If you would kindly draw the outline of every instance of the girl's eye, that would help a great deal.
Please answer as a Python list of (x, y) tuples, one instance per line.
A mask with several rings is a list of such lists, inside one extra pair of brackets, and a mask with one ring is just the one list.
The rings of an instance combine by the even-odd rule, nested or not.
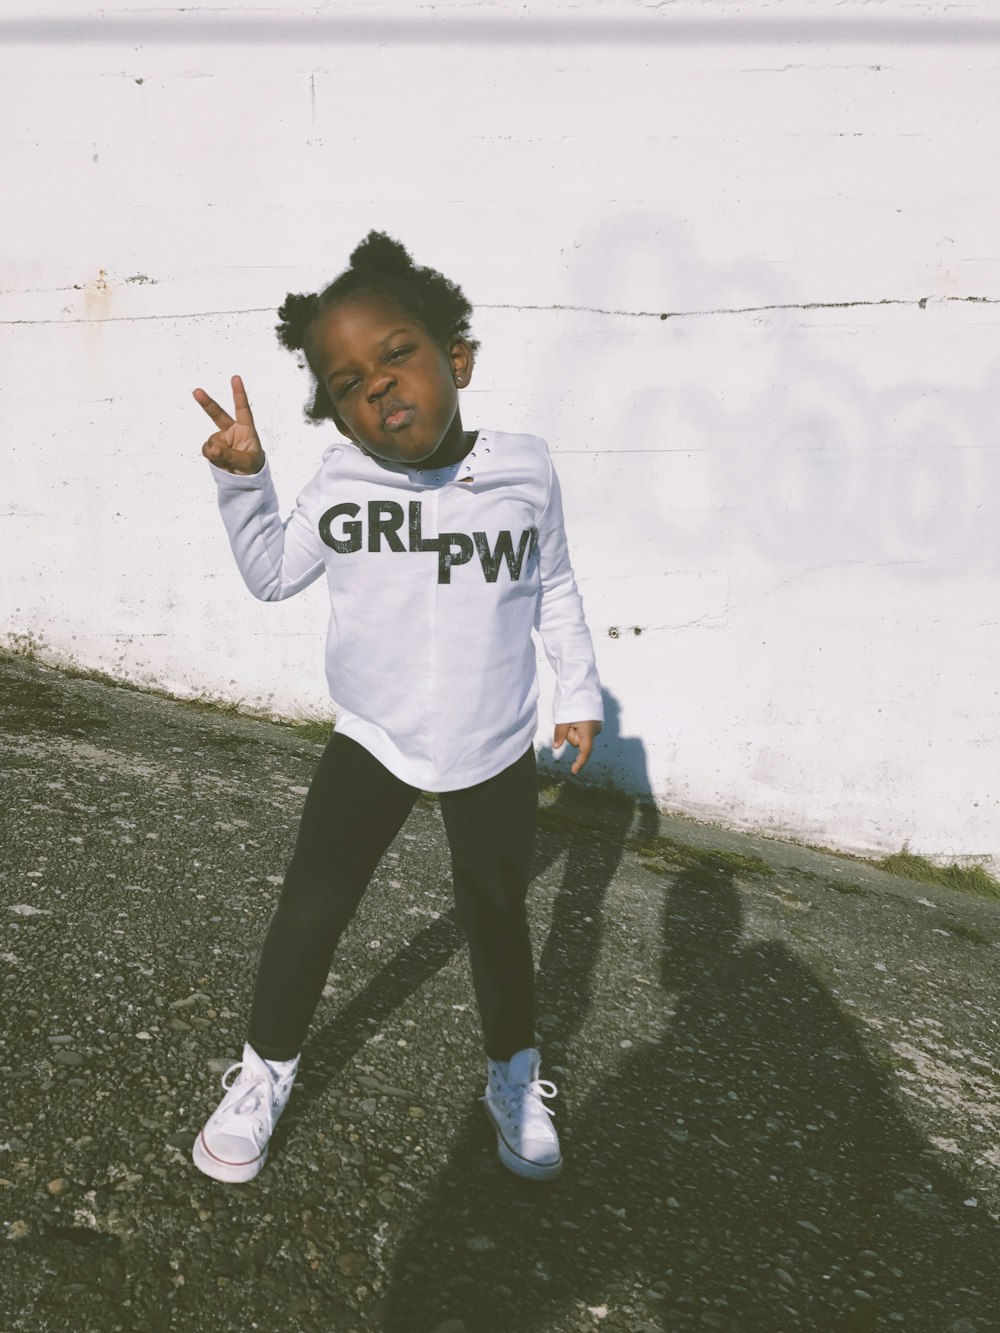
[[(397, 348), (388, 353), (386, 357), (386, 361), (392, 361), (400, 359), (414, 350), (413, 345), (407, 345)], [(336, 393), (338, 398), (342, 397), (355, 388), (359, 381), (356, 379), (351, 379), (344, 382), (337, 388)]]

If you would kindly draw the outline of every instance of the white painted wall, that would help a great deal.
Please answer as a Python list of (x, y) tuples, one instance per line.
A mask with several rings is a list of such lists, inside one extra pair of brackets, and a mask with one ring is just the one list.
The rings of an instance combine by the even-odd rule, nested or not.
[(27, 5), (3, 7), (0, 112), (4, 220), (0, 640), (33, 634), (50, 654), (142, 681), (308, 714), (327, 708), (322, 675), (324, 586), (274, 607), (252, 600), (232, 564), (200, 445), (209, 430), (189, 391), (197, 383), (222, 396), (233, 371), (244, 374), (286, 509), (315, 468), (330, 431), (302, 422), (307, 381), (271, 332), (284, 292), (325, 285), (369, 227), (385, 228), (467, 289), (484, 349), (462, 411), (467, 425), (539, 432), (557, 453), (575, 559), (605, 681), (621, 710), (593, 776), (652, 790), (664, 806), (731, 825), (783, 833), (849, 850), (991, 855), (1000, 851), (998, 536), (1000, 529), (1000, 245), (1000, 16), (994, 4), (877, 3), (485, 3), (154, 6)]

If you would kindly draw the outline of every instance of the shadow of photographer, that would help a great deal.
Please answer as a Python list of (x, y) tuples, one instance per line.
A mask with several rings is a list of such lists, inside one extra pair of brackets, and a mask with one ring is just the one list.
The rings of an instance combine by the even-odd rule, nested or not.
[[(558, 1312), (607, 1307), (607, 1325), (635, 1332), (692, 1326), (743, 1332), (805, 1329), (833, 1333), (896, 1327), (934, 1332), (995, 1328), (1000, 1307), (996, 1265), (1000, 1228), (969, 1206), (961, 1179), (944, 1170), (908, 1122), (887, 1077), (830, 993), (794, 952), (781, 942), (746, 938), (741, 884), (767, 868), (731, 854), (675, 848), (674, 864), (663, 864), (661, 975), (665, 1020), (661, 1032), (632, 1048), (562, 1125), (568, 1167), (557, 1181), (542, 1187), (517, 1180), (485, 1156), (482, 1112), (470, 1109), (445, 1171), (396, 1253), (382, 1326), (395, 1333), (434, 1329), (445, 1317), (460, 1317), (471, 1332), (544, 1329)], [(553, 943), (555, 967), (564, 968), (563, 952)]]

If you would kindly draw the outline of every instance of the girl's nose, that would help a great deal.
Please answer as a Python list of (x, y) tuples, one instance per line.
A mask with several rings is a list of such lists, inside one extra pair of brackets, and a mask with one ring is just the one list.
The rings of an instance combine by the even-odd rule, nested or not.
[(395, 386), (397, 381), (390, 375), (383, 373), (373, 379), (368, 395), (369, 402), (374, 402)]

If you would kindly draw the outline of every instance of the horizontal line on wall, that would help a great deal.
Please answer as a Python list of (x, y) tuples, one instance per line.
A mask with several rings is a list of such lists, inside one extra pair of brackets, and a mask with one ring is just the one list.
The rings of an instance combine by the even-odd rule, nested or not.
[(277, 307), (268, 306), (230, 310), (219, 310), (196, 312), (169, 313), (123, 316), (89, 317), (77, 317), (62, 319), (28, 319), (0, 320), (0, 325), (60, 325), (103, 324), (117, 322), (127, 323), (160, 320), (186, 320), (266, 313), (277, 314)]
[[(552, 454), (613, 458), (620, 454), (729, 454), (746, 452), (745, 444), (738, 445), (657, 447), (652, 448), (570, 449), (551, 447)], [(842, 459), (848, 450), (838, 445), (804, 446), (797, 443), (783, 443), (779, 440), (767, 449), (768, 456), (787, 453), (799, 458), (811, 455)], [(1000, 443), (976, 444), (952, 443), (931, 445), (907, 442), (905, 449), (907, 456), (917, 453), (937, 452), (950, 456), (961, 450), (989, 452), (1000, 452)], [(873, 445), (865, 443), (862, 449), (866, 457), (879, 454), (891, 455), (904, 452), (899, 444)], [(713, 506), (713, 512), (726, 512), (734, 507)], [(679, 512), (702, 512), (696, 508)], [(850, 446), (860, 453), (862, 446)]]
[[(589, 313), (618, 317), (653, 319), (660, 321), (721, 315), (751, 314), (787, 310), (834, 310), (886, 306), (916, 306), (922, 309), (929, 304), (958, 303), (1000, 304), (1000, 297), (943, 295), (918, 298), (883, 298), (876, 300), (861, 300), (776, 304), (741, 307), (726, 307), (681, 311), (644, 311), (562, 304), (537, 305), (509, 303), (474, 303), (475, 310), (551, 311)], [(187, 320), (277, 312), (274, 306), (228, 310), (99, 317), (76, 317), (64, 319), (24, 319), (0, 320), (0, 325), (70, 325), (163, 320)]]
[(708, 308), (700, 310), (658, 312), (557, 304), (546, 305), (508, 304), (477, 304), (475, 309), (497, 309), (571, 311), (635, 318), (651, 318), (663, 321), (674, 318), (758, 313), (785, 310), (843, 309), (871, 306), (897, 305), (925, 307), (928, 302), (954, 301), (980, 303), (1000, 303), (1000, 297), (954, 296), (930, 296), (919, 298), (881, 298), (877, 300), (860, 300), (768, 304), (759, 306)]
[(233, 10), (220, 12), (179, 11), (170, 15), (152, 15), (15, 18), (0, 20), (0, 40), (7, 43), (50, 44), (121, 42), (137, 45), (145, 41), (188, 43), (213, 39), (231, 44), (313, 43), (318, 40), (383, 47), (416, 44), (451, 45), (476, 44), (499, 45), (661, 45), (832, 44), (886, 43), (896, 45), (971, 46), (1000, 42), (1000, 22), (987, 19), (952, 18), (867, 18), (687, 17), (663, 12), (641, 19), (607, 19), (467, 16), (447, 10), (416, 19), (387, 14), (370, 17), (310, 13), (288, 17)]

